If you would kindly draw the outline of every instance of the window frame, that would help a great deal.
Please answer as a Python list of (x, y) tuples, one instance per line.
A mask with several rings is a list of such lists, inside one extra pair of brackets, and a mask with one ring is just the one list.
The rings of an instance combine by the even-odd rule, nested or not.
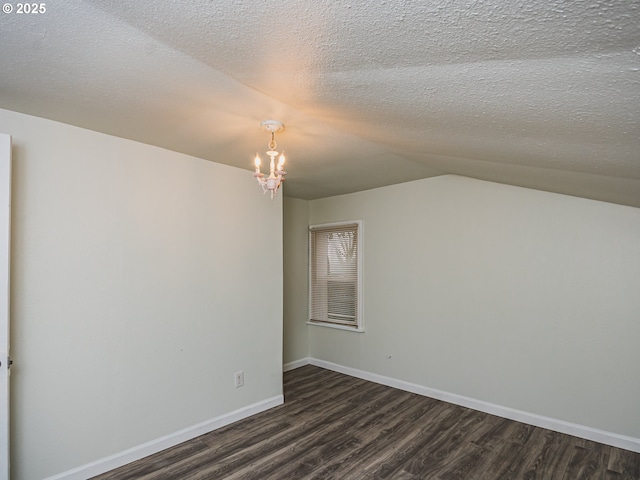
[[(309, 225), (308, 230), (308, 307), (307, 324), (310, 325), (331, 328), (354, 332), (364, 332), (363, 301), (363, 220), (353, 220)], [(313, 279), (314, 269), (313, 261), (314, 255), (312, 241), (312, 232), (315, 230), (327, 230), (341, 227), (342, 226), (356, 226), (356, 275), (355, 286), (356, 290), (355, 299), (355, 310), (356, 322), (352, 324), (335, 323), (328, 320), (312, 320)]]

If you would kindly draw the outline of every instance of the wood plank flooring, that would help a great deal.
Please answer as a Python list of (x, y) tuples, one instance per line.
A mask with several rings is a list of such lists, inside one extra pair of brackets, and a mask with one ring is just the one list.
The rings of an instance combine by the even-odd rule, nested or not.
[(285, 404), (97, 477), (94, 480), (125, 480), (134, 479), (157, 480), (226, 480), (381, 479), (404, 480), (428, 479), (439, 480), (640, 480), (640, 454), (627, 451), (505, 419), (311, 366), (306, 366), (284, 374)]

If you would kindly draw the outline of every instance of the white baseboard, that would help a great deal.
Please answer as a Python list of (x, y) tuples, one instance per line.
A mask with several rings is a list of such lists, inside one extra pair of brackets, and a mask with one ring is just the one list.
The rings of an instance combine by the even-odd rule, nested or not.
[(311, 360), (309, 357), (305, 357), (305, 358), (294, 361), (283, 365), (283, 372), (286, 372), (310, 364)]
[(518, 410), (435, 389), (412, 383), (368, 372), (313, 358), (307, 358), (309, 364), (348, 375), (447, 402), (512, 420), (570, 435), (608, 445), (640, 453), (640, 439), (621, 435), (585, 426)]
[(127, 464), (207, 433), (282, 404), (284, 400), (283, 394), (262, 401), (192, 426), (134, 447), (119, 453), (47, 478), (46, 480), (82, 480), (102, 474)]

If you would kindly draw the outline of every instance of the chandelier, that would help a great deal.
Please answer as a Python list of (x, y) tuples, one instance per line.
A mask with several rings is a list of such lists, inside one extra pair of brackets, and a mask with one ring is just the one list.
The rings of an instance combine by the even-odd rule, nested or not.
[(269, 175), (265, 180), (265, 175), (260, 171), (261, 159), (257, 152), (254, 162), (255, 164), (255, 171), (253, 175), (256, 178), (264, 193), (270, 192), (272, 200), (277, 192), (286, 174), (283, 168), (285, 161), (284, 154), (281, 154), (276, 165), (276, 159), (278, 153), (275, 149), (277, 145), (275, 139), (275, 133), (282, 130), (285, 126), (282, 122), (275, 120), (266, 120), (260, 123), (262, 127), (271, 133), (271, 139), (268, 145), (269, 149), (266, 153), (270, 157), (269, 166), (270, 171)]

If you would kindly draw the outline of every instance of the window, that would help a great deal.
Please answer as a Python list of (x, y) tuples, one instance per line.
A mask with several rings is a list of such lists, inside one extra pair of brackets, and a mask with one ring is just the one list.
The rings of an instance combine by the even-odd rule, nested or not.
[(309, 271), (310, 277), (309, 324), (320, 325), (359, 331), (363, 331), (363, 325), (361, 311), (361, 221), (310, 226), (309, 231)]

